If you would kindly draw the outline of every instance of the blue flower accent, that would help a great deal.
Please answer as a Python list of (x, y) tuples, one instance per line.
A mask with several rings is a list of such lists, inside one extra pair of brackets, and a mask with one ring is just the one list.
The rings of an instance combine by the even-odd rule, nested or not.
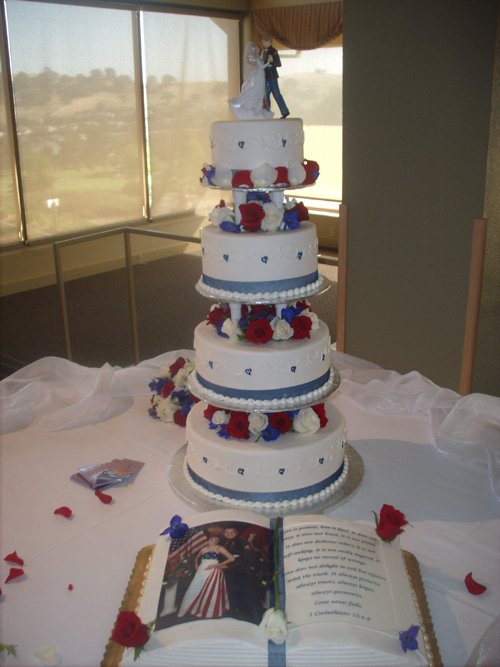
[(156, 378), (155, 378), (149, 383), (149, 387), (153, 392), (157, 394), (161, 394), (164, 386), (167, 380), (166, 376), (162, 378), (158, 377)]
[[(224, 321), (220, 321), (214, 326), (216, 326), (217, 334), (222, 337), (229, 338), (229, 335), (222, 331), (222, 327), (224, 323)], [(213, 362), (209, 362), (210, 369), (211, 368), (213, 368)]]
[(173, 538), (178, 538), (183, 536), (189, 529), (187, 524), (182, 522), (181, 516), (177, 515), (173, 515), (170, 521), (170, 526), (163, 531), (160, 535), (169, 535)]
[(244, 148), (245, 142), (246, 141), (240, 141), (239, 140), (238, 145), (242, 150)]
[(251, 368), (247, 368), (246, 367), (245, 372), (247, 375), (251, 375), (252, 374), (252, 370)]
[(212, 180), (215, 174), (215, 167), (211, 165), (209, 168), (203, 170), (205, 176), (210, 184), (213, 185), (213, 184)]
[(221, 222), (219, 226), (222, 230), (226, 232), (237, 233), (241, 232), (241, 230), (240, 226), (228, 220), (224, 220), (226, 221)]
[(280, 436), (280, 431), (268, 425), (262, 432), (261, 434), (263, 439), (268, 442), (277, 440)]
[(290, 325), (293, 320), (301, 311), (301, 310), (294, 307), (295, 306), (290, 305), (285, 308), (282, 309), (281, 314), (281, 318), (286, 321), (287, 321)]
[(269, 193), (265, 192), (254, 191), (250, 191), (247, 195), (247, 202), (254, 201), (256, 201), (264, 203), (269, 203), (271, 200)]
[(418, 649), (417, 635), (420, 629), (418, 625), (413, 625), (407, 630), (399, 633), (399, 638), (402, 648), (405, 653), (409, 650), (414, 650)]
[(230, 436), (228, 432), (227, 431), (227, 424), (223, 424), (219, 426), (219, 429), (217, 433), (218, 436), (226, 440), (230, 438)]
[(266, 264), (267, 264), (269, 258), (267, 257), (269, 256), (262, 256), (261, 259), (262, 262)]
[(182, 389), (181, 390), (173, 391), (171, 394), (172, 399), (177, 400), (179, 407), (179, 412), (184, 415), (187, 415), (191, 409), (195, 401), (193, 397), (188, 390)]
[(293, 230), (299, 228), (300, 222), (297, 212), (290, 210), (286, 210), (283, 217), (283, 221), (285, 229)]
[(148, 414), (152, 417), (159, 420), (160, 418), (157, 414), (155, 409), (153, 408), (149, 408), (148, 410)]

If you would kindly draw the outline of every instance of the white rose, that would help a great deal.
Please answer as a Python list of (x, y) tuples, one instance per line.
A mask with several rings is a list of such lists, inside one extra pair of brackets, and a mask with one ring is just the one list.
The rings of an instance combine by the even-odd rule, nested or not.
[(179, 370), (173, 379), (174, 384), (179, 388), (186, 388), (187, 384), (188, 377), (192, 369), (190, 369), (185, 363), (185, 366)]
[(222, 222), (226, 221), (235, 222), (235, 217), (234, 212), (226, 206), (216, 206), (209, 215), (210, 223), (218, 227)]
[(281, 210), (272, 203), (268, 202), (263, 205), (263, 208), (265, 212), (265, 216), (261, 224), (261, 228), (265, 231), (273, 232), (279, 229), (283, 218), (283, 214)]
[(301, 312), (301, 315), (308, 317), (311, 321), (312, 327), (311, 325), (311, 330), (318, 330), (319, 328), (319, 319), (317, 315), (313, 312), (308, 309), (306, 309)]
[(285, 643), (288, 634), (287, 627), (287, 622), (285, 613), (281, 610), (270, 608), (264, 614), (259, 627), (267, 639), (270, 640), (279, 645)]
[(231, 186), (232, 180), (232, 172), (230, 168), (226, 167), (216, 167), (214, 176), (212, 177), (212, 181), (216, 186), (223, 187), (227, 187)]
[(278, 317), (275, 317), (270, 323), (273, 330), (273, 340), (286, 340), (290, 339), (293, 335), (293, 330), (289, 323), (285, 320)]
[(306, 177), (306, 173), (305, 169), (301, 163), (297, 162), (293, 162), (295, 163), (290, 164), (288, 168), (288, 178), (291, 185), (296, 185), (302, 183)]
[(218, 425), (227, 424), (229, 421), (230, 415), (223, 410), (216, 410), (213, 415), (211, 419), (212, 423)]
[(272, 185), (276, 179), (277, 175), (277, 170), (273, 167), (266, 163), (255, 169), (251, 171), (250, 177), (254, 186), (259, 187), (268, 187)]
[(160, 396), (154, 396), (152, 406), (156, 408), (156, 413), (160, 420), (167, 423), (172, 422), (174, 414), (177, 411), (178, 407), (170, 398), (164, 398)]
[(241, 335), (241, 330), (237, 323), (228, 317), (224, 322), (221, 328), (221, 332), (227, 335), (232, 342), (236, 342), (238, 339), (238, 335)]
[(264, 413), (255, 412), (257, 413), (250, 413), (249, 418), (249, 431), (255, 435), (259, 435), (267, 426), (269, 421), (267, 415)]
[(311, 434), (317, 432), (320, 427), (320, 421), (318, 416), (312, 408), (308, 407), (299, 411), (299, 413), (293, 418), (293, 427), (296, 432), (304, 434)]

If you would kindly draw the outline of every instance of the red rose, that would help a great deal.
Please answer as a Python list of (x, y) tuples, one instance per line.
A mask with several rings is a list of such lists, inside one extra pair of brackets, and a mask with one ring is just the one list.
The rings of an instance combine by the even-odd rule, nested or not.
[(173, 418), (173, 420), (175, 424), (180, 426), (185, 427), (186, 423), (187, 415), (182, 413), (179, 409), (174, 413)]
[(241, 204), (239, 208), (241, 215), (241, 225), (247, 232), (255, 232), (260, 230), (262, 221), (265, 216), (265, 212), (262, 206), (256, 202), (251, 202), (247, 204)]
[(307, 316), (299, 315), (293, 319), (290, 325), (294, 332), (292, 338), (297, 339), (310, 338), (310, 333), (312, 325), (311, 319)]
[(239, 439), (249, 439), (249, 425), (248, 414), (244, 412), (234, 411), (231, 414), (226, 427), (227, 433), (232, 437)]
[(288, 177), (288, 171), (287, 167), (282, 166), (280, 167), (276, 167), (277, 175), (277, 176), (274, 182), (274, 185), (284, 185), (289, 186), (290, 184)]
[(301, 300), (296, 302), (295, 306), (301, 311), (305, 310), (310, 308), (310, 305), (308, 301), (306, 300)]
[(313, 184), (317, 180), (319, 173), (319, 166), (317, 162), (308, 160), (305, 160), (303, 163), (306, 173), (306, 177), (302, 184)]
[(210, 325), (216, 326), (220, 323), (224, 321), (228, 316), (228, 312), (226, 308), (218, 306), (209, 311), (207, 316), (207, 320)]
[(242, 187), (252, 187), (253, 185), (250, 175), (251, 172), (248, 170), (240, 170), (233, 175), (232, 180), (232, 184), (233, 188)]
[(309, 220), (309, 214), (308, 210), (304, 204), (302, 203), (304, 202), (298, 202), (291, 210), (297, 214), (300, 222)]
[(273, 429), (277, 429), (281, 433), (286, 433), (291, 429), (292, 425), (292, 420), (288, 414), (284, 412), (279, 412), (277, 413), (272, 413), (269, 417), (269, 423)]
[(326, 417), (325, 408), (324, 404), (318, 404), (311, 406), (314, 411), (317, 415), (320, 421), (320, 428), (324, 428), (328, 422), (328, 418)]
[(147, 627), (135, 613), (130, 611), (121, 611), (118, 617), (111, 637), (115, 642), (127, 647), (139, 647), (144, 645), (149, 639), (149, 631)]
[(250, 322), (245, 332), (245, 338), (252, 343), (266, 343), (273, 338), (273, 330), (267, 319), (258, 319)]
[(171, 380), (167, 379), (164, 384), (162, 388), (162, 392), (161, 393), (163, 398), (165, 398), (169, 397), (171, 393), (175, 388), (175, 383)]
[(184, 367), (186, 361), (183, 357), (179, 357), (169, 368), (169, 373), (170, 377), (174, 377), (180, 369)]
[(380, 515), (376, 521), (376, 534), (383, 540), (389, 542), (393, 541), (397, 536), (403, 532), (402, 527), (408, 523), (404, 514), (390, 505), (384, 504), (380, 511)]
[(216, 411), (220, 410), (221, 409), (217, 407), (209, 404), (205, 409), (203, 415), (204, 413), (204, 417), (208, 420), (211, 421), (213, 416)]

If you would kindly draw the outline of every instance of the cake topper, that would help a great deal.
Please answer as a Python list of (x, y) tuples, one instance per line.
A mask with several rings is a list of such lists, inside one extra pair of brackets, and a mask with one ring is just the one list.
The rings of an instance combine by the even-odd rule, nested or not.
[(267, 109), (271, 109), (270, 97), (272, 93), (281, 113), (281, 118), (289, 117), (290, 113), (279, 87), (278, 80), (279, 76), (276, 68), (281, 67), (281, 61), (278, 51), (272, 45), (272, 35), (261, 35), (260, 39), (264, 48), (261, 55), (261, 59), (265, 68), (265, 96)]
[(250, 41), (245, 48), (243, 68), (244, 81), (242, 85), (240, 94), (228, 101), (235, 116), (241, 120), (264, 119), (271, 119), (275, 115), (267, 107), (265, 100), (265, 77), (264, 70), (270, 66), (261, 60), (258, 46)]

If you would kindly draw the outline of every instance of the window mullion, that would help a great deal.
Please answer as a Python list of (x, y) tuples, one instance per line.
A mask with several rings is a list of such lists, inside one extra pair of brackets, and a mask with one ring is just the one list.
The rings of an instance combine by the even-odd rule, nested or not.
[(6, 117), (8, 138), (14, 159), (13, 169), (14, 175), (14, 184), (16, 195), (15, 199), (16, 203), (18, 219), (20, 223), (19, 230), (19, 237), (23, 244), (28, 245), (28, 235), (23, 187), (22, 182), (21, 164), (17, 130), (16, 111), (15, 106), (9, 40), (7, 17), (6, 0), (1, 0), (1, 22), (0, 45), (1, 51), (3, 80), (2, 82), (6, 103)]
[(142, 183), (143, 203), (143, 218), (151, 222), (152, 189), (150, 162), (150, 154), (148, 130), (147, 102), (144, 77), (143, 38), (143, 17), (141, 9), (132, 11), (133, 31), (134, 65), (135, 71), (137, 119), (140, 148), (140, 166)]

